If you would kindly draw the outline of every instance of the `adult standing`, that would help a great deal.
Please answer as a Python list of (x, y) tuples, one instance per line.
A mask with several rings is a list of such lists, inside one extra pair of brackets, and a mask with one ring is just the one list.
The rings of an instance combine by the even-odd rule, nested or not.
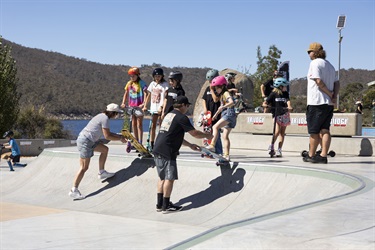
[[(99, 160), (99, 168), (98, 179), (102, 180), (114, 176), (114, 173), (110, 173), (104, 170), (109, 148), (103, 144), (111, 140), (118, 140), (125, 144), (126, 140), (122, 135), (114, 133), (110, 131), (109, 120), (118, 116), (118, 114), (123, 112), (117, 104), (112, 103), (106, 106), (106, 110), (92, 118), (85, 128), (81, 131), (77, 139), (77, 146), (80, 153), (80, 168), (75, 177), (72, 188), (69, 193), (69, 196), (76, 200), (83, 199), (86, 197), (77, 189), (80, 183), (89, 167), (90, 161), (95, 151), (100, 153)], [(100, 138), (104, 136), (105, 140)]]
[[(338, 94), (340, 85), (336, 75), (335, 69), (330, 62), (326, 60), (326, 53), (323, 47), (320, 43), (315, 42), (310, 44), (307, 52), (311, 60), (307, 76), (307, 107), (306, 116), (308, 132), (310, 134), (309, 141), (309, 155), (303, 158), (304, 162), (321, 163), (327, 163), (327, 154), (329, 150), (331, 142), (330, 123), (333, 116), (334, 104)], [(315, 153), (320, 142), (322, 146), (322, 151), (320, 155)]]
[(187, 132), (192, 136), (199, 139), (206, 138), (212, 139), (212, 134), (202, 132), (195, 129), (186, 115), (185, 115), (190, 105), (187, 97), (180, 95), (182, 96), (177, 96), (175, 103), (173, 105), (174, 109), (167, 114), (162, 121), (158, 135), (156, 139), (154, 148), (153, 150), (155, 163), (156, 165), (159, 178), (157, 186), (157, 200), (156, 211), (165, 213), (179, 211), (183, 207), (174, 205), (170, 200), (173, 187), (174, 181), (178, 179), (177, 164), (176, 159), (181, 145), (189, 146), (192, 150), (199, 151), (200, 147), (185, 140), (184, 137), (185, 132)]

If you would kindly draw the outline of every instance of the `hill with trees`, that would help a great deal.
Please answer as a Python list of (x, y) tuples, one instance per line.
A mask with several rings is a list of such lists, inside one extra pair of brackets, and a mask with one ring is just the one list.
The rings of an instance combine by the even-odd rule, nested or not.
[[(16, 60), (17, 76), (19, 80), (17, 89), (20, 95), (20, 108), (32, 105), (38, 107), (43, 106), (46, 113), (63, 118), (92, 116), (102, 111), (109, 102), (120, 103), (123, 97), (125, 84), (129, 79), (127, 72), (131, 65), (113, 65), (101, 64), (73, 57), (63, 55), (63, 54), (25, 47), (11, 42), (4, 39), (3, 43), (12, 47), (12, 57)], [(156, 67), (162, 67), (167, 78), (170, 71), (178, 70), (183, 73), (183, 86), (191, 102), (195, 102), (197, 96), (205, 80), (205, 75), (209, 68), (192, 68), (180, 67), (168, 68), (156, 63), (152, 65), (140, 65), (141, 77), (146, 83), (152, 82), (152, 70)]]
[[(125, 85), (128, 79), (127, 71), (131, 65), (112, 65), (90, 62), (84, 59), (67, 56), (60, 53), (25, 47), (3, 39), (3, 43), (11, 46), (11, 53), (16, 62), (18, 82), (17, 90), (20, 95), (20, 108), (29, 107), (42, 107), (47, 114), (66, 119), (76, 117), (87, 118), (101, 112), (107, 104), (113, 102), (118, 103), (122, 101)], [(351, 112), (355, 108), (353, 104), (356, 99), (363, 99), (367, 90), (367, 83), (375, 80), (375, 70), (349, 69), (340, 69), (341, 96), (348, 96), (344, 91), (350, 91), (350, 99), (346, 98), (347, 106), (341, 108)], [(147, 83), (152, 82), (151, 73), (155, 67), (163, 67), (166, 77), (172, 70), (179, 70), (184, 74), (183, 85), (189, 100), (193, 103), (197, 100), (201, 87), (205, 81), (205, 75), (209, 68), (195, 68), (179, 67), (169, 68), (156, 63), (150, 65), (139, 65), (141, 72), (141, 78)], [(304, 112), (306, 100), (306, 78), (292, 79), (290, 91), (296, 112)], [(262, 74), (265, 74), (260, 66), (266, 62), (277, 62), (277, 55), (282, 53), (274, 44), (266, 56), (262, 57), (258, 46), (258, 70), (253, 76), (246, 72), (255, 83), (255, 90), (258, 90)], [(367, 95), (364, 107), (371, 108), (371, 101), (367, 100), (373, 95)], [(352, 92), (353, 86), (346, 90), (346, 85), (355, 84), (356, 92)], [(189, 113), (194, 111), (191, 107)], [(254, 91), (255, 95), (260, 91)], [(254, 102), (254, 106), (260, 105)]]

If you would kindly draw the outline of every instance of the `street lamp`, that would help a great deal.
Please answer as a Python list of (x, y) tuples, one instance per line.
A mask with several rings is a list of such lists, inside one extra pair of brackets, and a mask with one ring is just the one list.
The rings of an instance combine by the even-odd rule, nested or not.
[[(341, 53), (341, 42), (343, 38), (341, 35), (341, 30), (345, 27), (346, 17), (345, 15), (339, 15), (338, 18), (336, 27), (339, 31), (339, 41), (338, 39), (339, 47), (339, 54), (338, 71), (338, 81), (340, 77), (340, 73)], [(339, 94), (337, 97), (337, 109), (339, 109)]]

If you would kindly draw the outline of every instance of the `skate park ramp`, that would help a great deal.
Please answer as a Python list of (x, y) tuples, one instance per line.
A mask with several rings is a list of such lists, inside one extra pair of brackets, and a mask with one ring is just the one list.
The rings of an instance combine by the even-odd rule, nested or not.
[(136, 155), (112, 154), (107, 158), (106, 169), (111, 172), (117, 172), (113, 178), (103, 181), (98, 180), (97, 176), (98, 166), (98, 154), (92, 158), (90, 167), (85, 176), (79, 188), (82, 193), (86, 195), (86, 200), (74, 201), (67, 195), (79, 166), (79, 157), (75, 147), (71, 149), (46, 149), (24, 169), (11, 178), (2, 178), (1, 194), (2, 202), (30, 205), (62, 210), (108, 215), (139, 220), (139, 223), (159, 222), (158, 228), (168, 227), (172, 225), (195, 227), (194, 233), (186, 238), (194, 237), (194, 234), (201, 233), (238, 224), (250, 222), (254, 219), (265, 219), (319, 205), (350, 194), (362, 189), (364, 185), (361, 180), (353, 176), (337, 172), (309, 168), (267, 165), (235, 162), (229, 165), (217, 167), (211, 159), (201, 159), (196, 152), (191, 155), (182, 153), (178, 161), (179, 179), (175, 183), (171, 201), (185, 208), (180, 212), (167, 215), (155, 212), (157, 175), (153, 159), (138, 159)]
[[(175, 214), (171, 217), (162, 217), (163, 221), (198, 226), (211, 227), (294, 207), (330, 198), (348, 193), (358, 188), (361, 184), (357, 179), (338, 173), (312, 169), (293, 168), (244, 164), (229, 166), (216, 167), (213, 161), (186, 161), (179, 162), (179, 172), (180, 180), (176, 181), (172, 196), (172, 202), (184, 206), (183, 212)], [(73, 202), (67, 194), (78, 169), (78, 153), (63, 152), (46, 150), (15, 178), (4, 180), (1, 194), (3, 201), (55, 208), (104, 214), (158, 221), (160, 217), (155, 211), (157, 174), (153, 159), (145, 159), (110, 156), (107, 163), (107, 171), (116, 172), (116, 176), (103, 182), (97, 179), (98, 156), (94, 156), (89, 169), (80, 185), (80, 191), (87, 196), (85, 200)]]

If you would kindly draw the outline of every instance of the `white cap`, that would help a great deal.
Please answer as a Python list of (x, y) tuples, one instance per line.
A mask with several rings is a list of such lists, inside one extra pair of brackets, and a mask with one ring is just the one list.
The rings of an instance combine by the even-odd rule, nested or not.
[(123, 113), (123, 110), (121, 110), (118, 104), (112, 103), (108, 105), (107, 106), (106, 111), (116, 112), (121, 113)]

